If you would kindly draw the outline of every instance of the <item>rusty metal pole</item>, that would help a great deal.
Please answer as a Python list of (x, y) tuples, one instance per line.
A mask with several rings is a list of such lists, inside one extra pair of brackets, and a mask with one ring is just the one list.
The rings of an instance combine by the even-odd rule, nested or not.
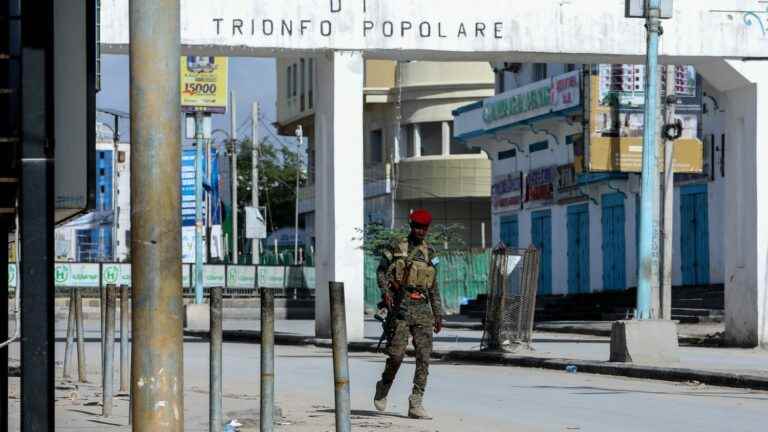
[(111, 417), (113, 408), (114, 388), (114, 360), (115, 338), (115, 314), (116, 304), (115, 299), (117, 291), (117, 287), (109, 284), (106, 289), (105, 322), (105, 335), (104, 339), (105, 343), (104, 367), (103, 374), (104, 379), (103, 398), (103, 408), (102, 415), (105, 417)]
[(347, 338), (345, 310), (344, 284), (339, 282), (329, 282), (331, 314), (331, 327), (334, 376), (336, 432), (351, 432), (351, 409)]
[(126, 286), (121, 286), (120, 305), (120, 392), (125, 393), (129, 391), (130, 374), (129, 359), (129, 312), (128, 314), (129, 302), (130, 288)]
[(75, 290), (75, 310), (76, 332), (77, 344), (78, 366), (78, 374), (79, 382), (83, 383), (87, 382), (84, 339), (84, 324), (82, 304), (82, 296), (80, 290)]
[(75, 298), (74, 293), (77, 288), (71, 288), (70, 291), (67, 324), (66, 340), (63, 371), (63, 378), (67, 380), (71, 379), (72, 373), (71, 374), (72, 364), (72, 357), (74, 346), (74, 327), (76, 326), (75, 319)]
[(222, 287), (212, 287), (210, 290), (210, 338), (209, 345), (210, 351), (209, 400), (209, 432), (221, 432), (223, 427), (222, 400), (222, 348), (223, 336)]
[(183, 380), (183, 320), (184, 312), (181, 284), (180, 164), (181, 160), (180, 107), (180, 0), (131, 0), (129, 4), (130, 48), (130, 83), (132, 158), (131, 164), (132, 230), (131, 243), (133, 271), (132, 340), (131, 414), (134, 431), (182, 432), (184, 427)]
[(274, 291), (269, 288), (261, 288), (261, 348), (261, 387), (260, 432), (272, 432), (274, 423), (273, 414), (274, 416)]

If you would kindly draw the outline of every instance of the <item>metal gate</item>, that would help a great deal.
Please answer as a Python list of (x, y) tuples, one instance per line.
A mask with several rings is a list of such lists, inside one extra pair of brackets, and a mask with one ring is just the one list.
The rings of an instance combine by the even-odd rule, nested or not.
[(481, 350), (514, 351), (521, 347), (529, 348), (532, 339), (536, 299), (539, 277), (539, 250), (532, 247), (528, 249), (515, 249), (499, 248), (494, 251), (491, 262), (488, 299), (484, 323), (484, 331), (481, 343)]

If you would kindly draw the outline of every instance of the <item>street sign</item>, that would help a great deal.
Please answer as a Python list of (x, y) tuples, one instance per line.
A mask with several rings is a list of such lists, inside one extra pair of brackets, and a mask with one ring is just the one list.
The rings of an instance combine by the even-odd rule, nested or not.
[(228, 101), (228, 57), (190, 56), (182, 56), (181, 61), (181, 99), (182, 111), (191, 112), (225, 113)]
[(266, 226), (264, 218), (258, 208), (254, 207), (246, 207), (246, 238), (251, 239), (263, 239), (267, 237)]
[[(626, 0), (626, 10), (625, 14), (627, 18), (647, 18), (646, 7), (648, 0)], [(660, 18), (665, 19), (671, 19), (673, 15), (674, 0), (659, 0), (661, 14)]]

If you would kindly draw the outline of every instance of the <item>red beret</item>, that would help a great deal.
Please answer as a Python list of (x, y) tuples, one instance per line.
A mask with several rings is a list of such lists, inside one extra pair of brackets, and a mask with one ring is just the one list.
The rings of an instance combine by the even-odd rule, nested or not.
[(432, 223), (432, 215), (427, 210), (423, 209), (413, 211), (410, 215), (409, 218), (411, 222), (419, 225), (428, 226)]

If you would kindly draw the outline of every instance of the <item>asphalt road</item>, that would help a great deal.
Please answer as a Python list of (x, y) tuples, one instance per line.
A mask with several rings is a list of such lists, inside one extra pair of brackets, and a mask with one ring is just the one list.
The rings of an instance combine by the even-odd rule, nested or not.
[[(504, 431), (761, 431), (765, 430), (765, 411), (768, 406), (768, 393), (745, 390), (627, 379), (576, 373), (505, 367), (461, 365), (438, 363), (432, 367), (425, 406), (436, 418), (432, 421), (417, 421), (404, 418), (413, 370), (412, 361), (405, 364), (391, 393), (390, 414), (373, 413), (371, 398), (374, 384), (383, 367), (383, 356), (356, 353), (350, 360), (353, 409), (353, 430), (376, 431), (387, 430), (413, 432)], [(277, 398), (283, 415), (277, 429), (283, 431), (333, 431), (333, 414), (332, 365), (329, 350), (316, 348), (278, 346), (277, 351)], [(230, 418), (237, 418), (247, 426), (242, 431), (258, 430), (259, 345), (228, 343), (224, 347), (224, 413)], [(97, 416), (101, 408), (92, 404), (100, 399), (98, 386), (88, 385), (73, 389), (63, 388), (57, 392), (57, 431), (127, 431), (127, 399), (117, 398), (114, 419), (102, 419)], [(207, 431), (208, 344), (190, 341), (185, 344), (185, 414), (187, 431)], [(99, 383), (97, 359), (98, 343), (88, 343), (90, 381)], [(11, 430), (18, 428), (19, 399), (11, 398)], [(12, 396), (18, 393), (18, 380), (12, 381)], [(59, 358), (63, 357), (63, 344), (57, 344)]]

